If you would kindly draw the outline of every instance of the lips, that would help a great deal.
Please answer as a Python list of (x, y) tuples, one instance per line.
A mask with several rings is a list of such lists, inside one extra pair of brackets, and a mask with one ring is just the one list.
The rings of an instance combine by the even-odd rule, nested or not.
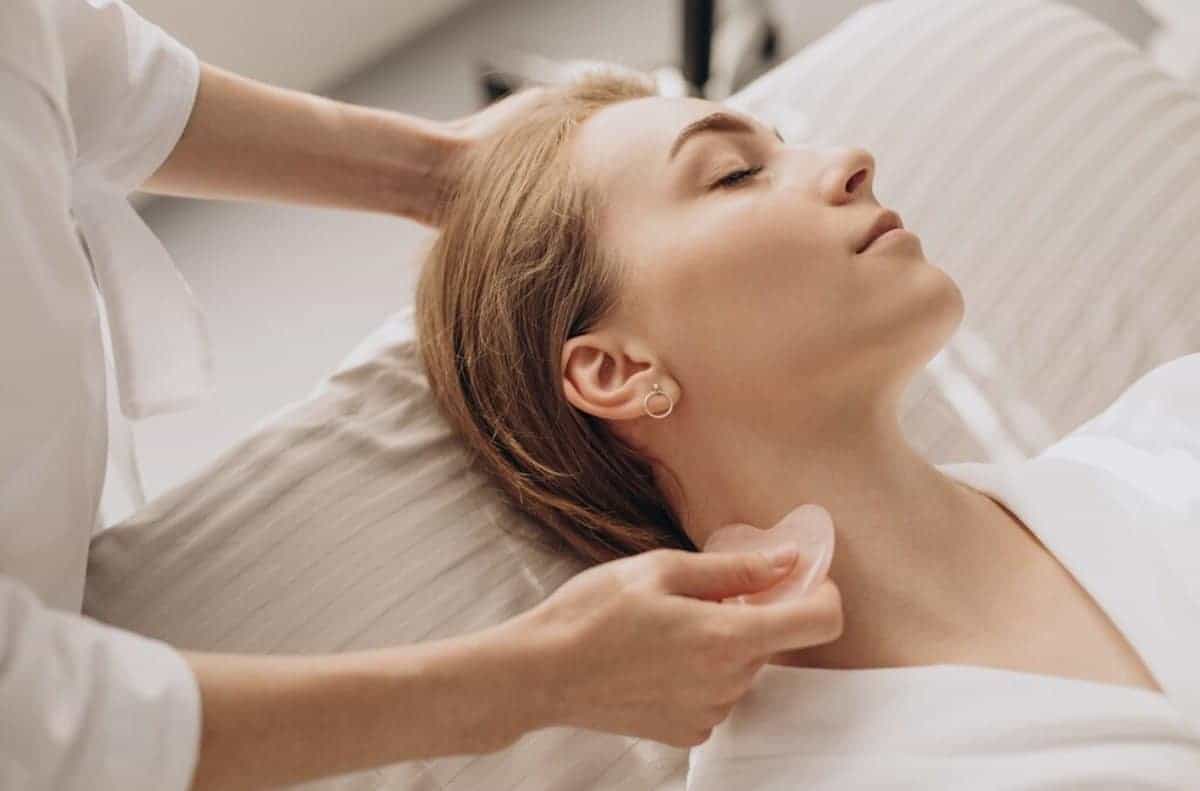
[(862, 253), (877, 239), (888, 231), (904, 227), (900, 217), (895, 211), (887, 210), (879, 215), (859, 244), (856, 253)]

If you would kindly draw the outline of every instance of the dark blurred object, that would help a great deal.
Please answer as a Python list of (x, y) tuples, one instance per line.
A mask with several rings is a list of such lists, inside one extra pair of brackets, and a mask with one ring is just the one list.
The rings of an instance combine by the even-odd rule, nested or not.
[[(652, 71), (663, 96), (694, 96), (717, 100), (727, 97), (774, 64), (778, 48), (778, 28), (771, 19), (764, 0), (730, 0), (736, 4), (717, 23), (716, 0), (681, 0), (682, 15), (681, 46), (681, 66), (667, 66)], [(491, 55), (479, 63), (479, 80), (487, 104), (530, 85), (563, 83), (592, 60), (555, 61), (532, 54), (510, 52)]]
[(715, 29), (716, 0), (682, 0), (683, 7), (682, 74), (688, 85), (690, 94), (696, 96), (703, 95), (704, 86), (708, 83), (711, 73), (712, 42)]

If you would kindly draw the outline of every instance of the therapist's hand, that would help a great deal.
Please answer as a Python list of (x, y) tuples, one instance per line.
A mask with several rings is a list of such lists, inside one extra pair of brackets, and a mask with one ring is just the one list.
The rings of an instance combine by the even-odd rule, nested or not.
[(201, 740), (193, 787), (198, 790), (273, 787), (397, 762), (453, 755), (490, 753), (511, 746), (528, 732), (561, 724), (644, 738), (680, 747), (701, 744), (751, 685), (758, 670), (776, 653), (837, 640), (842, 630), (841, 598), (828, 578), (804, 599), (742, 605), (721, 600), (767, 589), (787, 576), (795, 563), (774, 572), (760, 553), (654, 551), (592, 567), (574, 576), (543, 601), (515, 617), (479, 631), (423, 642), (336, 654), (255, 656), (189, 652), (184, 655), (195, 675), (201, 698)]
[(545, 93), (545, 87), (531, 87), (505, 97), (472, 114), (447, 122), (443, 122), (441, 126), (443, 143), (440, 155), (433, 164), (430, 181), (438, 187), (426, 211), (416, 214), (413, 218), (427, 225), (437, 225), (447, 195), (455, 185), (456, 175), (461, 164), (483, 140), (533, 107)]
[(193, 108), (186, 126), (172, 152), (141, 188), (150, 192), (191, 197), (265, 201), (383, 212), (436, 226), (459, 164), (483, 138), (533, 105), (543, 89), (526, 89), (472, 114), (450, 121), (437, 121), (389, 110), (359, 106), (259, 82), (204, 62)]
[(550, 725), (567, 725), (651, 739), (678, 747), (700, 745), (749, 689), (759, 669), (777, 653), (833, 641), (841, 636), (843, 625), (840, 593), (829, 578), (800, 601), (782, 601), (764, 605), (721, 604), (721, 599), (764, 590), (784, 578), (798, 560), (775, 569), (761, 553), (701, 553), (662, 549), (592, 567), (567, 581), (548, 598), (509, 624), (521, 622), (523, 639), (546, 640), (550, 645), (546, 682), (528, 692), (545, 696)]

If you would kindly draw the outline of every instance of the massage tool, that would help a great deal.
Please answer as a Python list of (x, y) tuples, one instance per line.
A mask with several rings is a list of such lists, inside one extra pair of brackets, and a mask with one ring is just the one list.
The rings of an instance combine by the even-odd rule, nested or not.
[(813, 504), (806, 504), (795, 508), (770, 529), (761, 529), (747, 524), (735, 524), (720, 528), (711, 535), (702, 548), (704, 552), (734, 552), (757, 551), (767, 552), (782, 545), (793, 544), (799, 549), (800, 555), (790, 573), (776, 584), (761, 592), (733, 597), (722, 601), (753, 604), (765, 604), (786, 599), (799, 599), (811, 593), (825, 578), (831, 563), (835, 541), (832, 517), (823, 507)]

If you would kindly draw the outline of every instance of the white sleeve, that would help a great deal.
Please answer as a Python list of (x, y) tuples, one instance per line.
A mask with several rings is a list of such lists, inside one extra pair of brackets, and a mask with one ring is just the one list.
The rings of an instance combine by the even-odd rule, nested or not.
[(102, 293), (110, 335), (120, 409), (125, 417), (137, 419), (189, 407), (206, 398), (215, 388), (211, 349), (204, 313), (164, 246), (128, 204), (127, 194), (140, 186), (169, 158), (192, 115), (200, 79), (200, 64), (193, 52), (118, 0), (36, 0), (47, 5), (62, 52), (60, 60), (71, 142), (71, 210), (81, 236), (87, 244), (97, 286)]
[(164, 162), (177, 142), (192, 112), (199, 81), (199, 61), (193, 52), (118, 0), (52, 0), (51, 6), (62, 47), (70, 118), (77, 148), (76, 167), (124, 194), (137, 188)]
[(53, 27), (40, 0), (2, 0), (0, 8), (0, 436), (0, 789), (79, 791), (189, 788), (198, 754), (202, 705), (195, 679), (183, 657), (163, 643), (123, 632), (48, 606), (19, 578), (37, 581), (51, 599), (76, 607), (99, 489), (94, 470), (102, 470), (103, 438), (87, 434), (93, 423), (88, 412), (86, 368), (95, 362), (94, 303), (86, 265), (68, 211), (71, 132), (62, 97), (62, 71)]
[(126, 791), (130, 789), (183, 790), (191, 785), (199, 748), (200, 726), (199, 692), (192, 672), (183, 657), (164, 643), (108, 627), (84, 617), (45, 608), (28, 588), (0, 574), (0, 743), (0, 788), (28, 791)]

